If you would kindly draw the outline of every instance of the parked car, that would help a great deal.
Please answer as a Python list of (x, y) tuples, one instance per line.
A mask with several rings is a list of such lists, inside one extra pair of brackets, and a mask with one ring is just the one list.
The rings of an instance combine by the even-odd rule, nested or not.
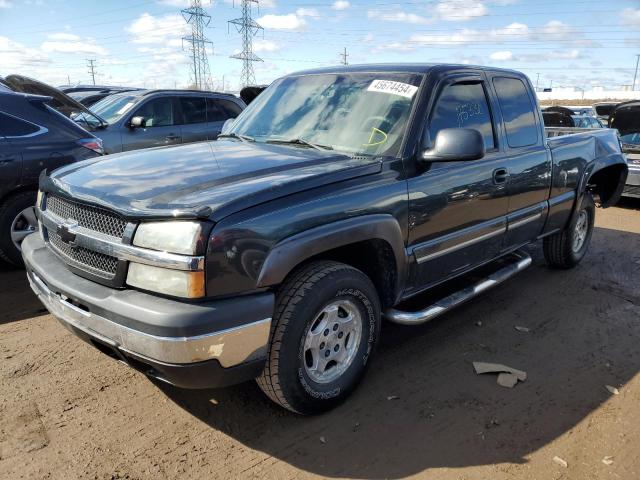
[(102, 154), (101, 141), (48, 105), (49, 97), (15, 93), (7, 88), (1, 88), (0, 93), (0, 257), (16, 265), (22, 265), (21, 244), (26, 235), (36, 230), (38, 226), (34, 206), (36, 202), (39, 175), (43, 169), (50, 173), (57, 168), (81, 160), (96, 157)]
[(560, 108), (565, 108), (569, 110), (571, 110), (573, 115), (587, 116), (591, 116), (593, 117), (597, 116), (597, 114), (595, 108), (591, 106), (565, 106)]
[(622, 149), (627, 155), (629, 167), (629, 173), (623, 193), (624, 196), (640, 198), (640, 101), (636, 100), (618, 104), (609, 117), (609, 127), (618, 130), (622, 143)]
[(542, 114), (543, 118), (543, 122), (546, 127), (556, 127), (571, 128), (575, 128), (574, 116), (562, 112), (542, 110)]
[[(216, 139), (227, 119), (237, 117), (245, 107), (242, 100), (230, 94), (196, 91), (174, 90), (140, 90), (111, 95), (93, 105), (90, 111), (103, 120), (107, 125), (94, 124), (95, 135), (102, 138), (106, 154), (151, 147), (170, 145)], [(91, 116), (80, 114), (74, 117), (76, 121), (83, 121), (91, 124), (95, 122)]]
[(615, 108), (620, 102), (601, 102), (593, 105), (593, 107), (596, 112), (597, 118), (606, 124), (608, 121), (609, 117)]
[(79, 84), (75, 85), (62, 85), (56, 88), (66, 94), (82, 92), (98, 92), (106, 90), (113, 91), (126, 91), (135, 89), (139, 89), (134, 87), (119, 86), (99, 85), (88, 85)]
[(87, 107), (90, 107), (99, 101), (111, 95), (130, 91), (141, 90), (137, 88), (122, 88), (104, 88), (100, 90), (78, 91), (68, 93), (69, 97), (70, 97)]
[(583, 115), (574, 115), (572, 116), (575, 128), (580, 128), (584, 129), (587, 128), (591, 129), (602, 128), (606, 127), (601, 123), (599, 119), (595, 117)]
[[(545, 258), (552, 267), (572, 268), (586, 255), (593, 229), (596, 203), (605, 208), (618, 200), (628, 169), (615, 130), (603, 129), (546, 140), (534, 89), (527, 77), (515, 71), (459, 65), (398, 64), (339, 67), (291, 74), (272, 83), (240, 116), (221, 140), (113, 155), (101, 161), (62, 169), (41, 178), (38, 211), (44, 235), (29, 235), (22, 247), (31, 286), (45, 305), (70, 330), (105, 353), (163, 381), (189, 388), (220, 386), (256, 378), (263, 392), (283, 407), (305, 415), (332, 408), (353, 391), (369, 364), (379, 338), (381, 318), (408, 326), (424, 323), (523, 270), (532, 259), (521, 247), (542, 238)], [(453, 279), (483, 266), (481, 281), (411, 309), (404, 302), (436, 286), (443, 288)]]

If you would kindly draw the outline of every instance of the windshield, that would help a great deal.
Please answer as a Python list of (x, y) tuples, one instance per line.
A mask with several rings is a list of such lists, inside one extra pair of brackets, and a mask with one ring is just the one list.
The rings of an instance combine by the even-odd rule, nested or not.
[(407, 126), (409, 116), (422, 76), (417, 74), (361, 73), (324, 74), (286, 77), (277, 81), (262, 93), (257, 98), (236, 120), (229, 133), (245, 136), (259, 142), (293, 142), (297, 148), (309, 148), (309, 143), (354, 155), (397, 155)]
[(109, 96), (96, 103), (91, 108), (91, 110), (104, 119), (107, 123), (111, 124), (115, 122), (131, 109), (132, 106), (136, 103), (137, 97), (135, 96)]

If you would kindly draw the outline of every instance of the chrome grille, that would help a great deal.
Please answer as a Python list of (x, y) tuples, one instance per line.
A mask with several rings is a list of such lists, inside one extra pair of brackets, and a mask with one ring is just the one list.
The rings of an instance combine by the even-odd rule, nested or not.
[(81, 247), (73, 247), (63, 242), (60, 237), (56, 232), (49, 230), (48, 235), (50, 244), (57, 253), (64, 257), (65, 261), (71, 265), (100, 277), (110, 280), (114, 278), (116, 273), (118, 260), (114, 257), (109, 256), (98, 252), (91, 251)]
[(73, 219), (82, 227), (115, 237), (122, 238), (127, 224), (126, 220), (116, 214), (100, 208), (82, 204), (57, 197), (52, 195), (48, 195), (46, 201), (46, 209), (64, 220)]

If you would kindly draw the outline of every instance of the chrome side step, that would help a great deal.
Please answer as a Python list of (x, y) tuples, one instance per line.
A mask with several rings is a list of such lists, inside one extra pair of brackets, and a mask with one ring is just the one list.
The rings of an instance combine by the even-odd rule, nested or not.
[(427, 308), (416, 312), (410, 312), (389, 308), (384, 313), (385, 318), (392, 322), (405, 325), (416, 325), (425, 323), (457, 306), (473, 298), (508, 279), (527, 268), (532, 262), (531, 257), (525, 252), (519, 251), (511, 254), (513, 261), (504, 267), (488, 276), (487, 278), (473, 285), (456, 292), (438, 301)]

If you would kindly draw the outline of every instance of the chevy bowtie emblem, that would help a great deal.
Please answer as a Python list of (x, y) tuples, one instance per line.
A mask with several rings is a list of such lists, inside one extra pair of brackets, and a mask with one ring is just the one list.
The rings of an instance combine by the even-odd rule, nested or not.
[(69, 229), (77, 226), (77, 222), (68, 223), (58, 226), (56, 232), (62, 242), (68, 245), (75, 246), (76, 234), (70, 231)]

